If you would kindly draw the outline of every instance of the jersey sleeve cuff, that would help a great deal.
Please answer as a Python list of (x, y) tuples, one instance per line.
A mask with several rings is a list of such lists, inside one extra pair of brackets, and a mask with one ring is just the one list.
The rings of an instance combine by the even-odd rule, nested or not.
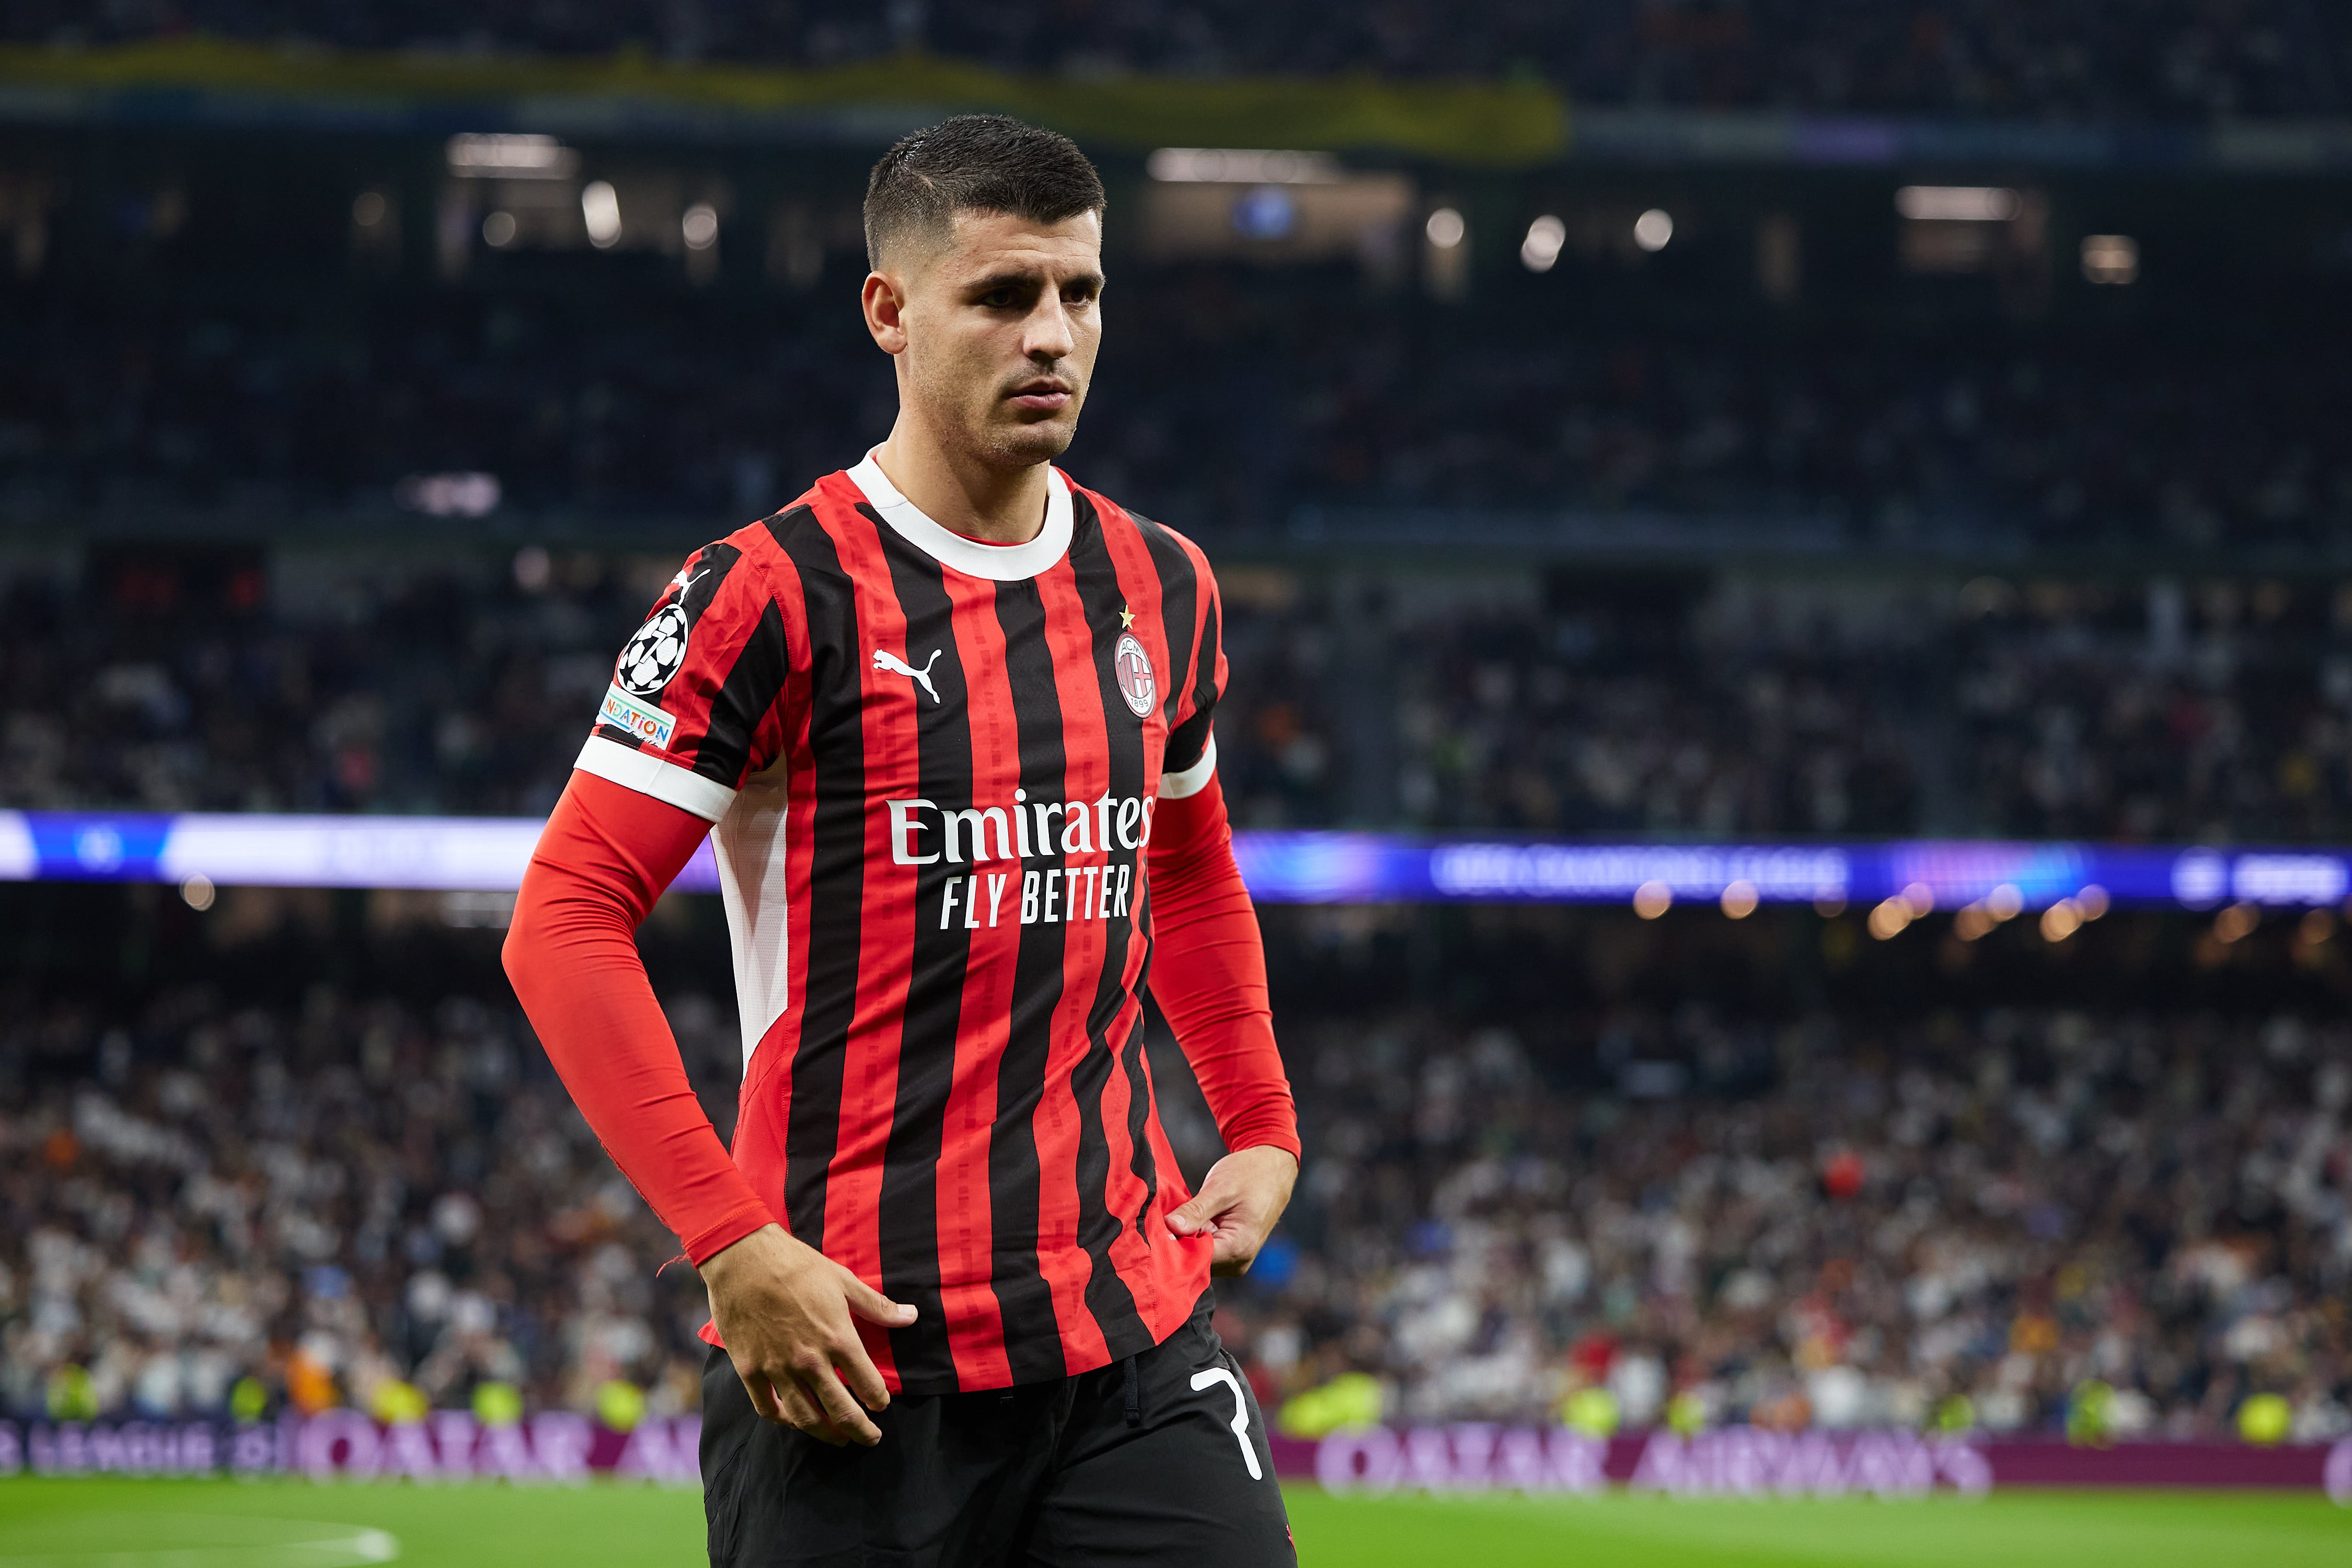
[(724, 816), (738, 792), (648, 752), (598, 736), (589, 738), (575, 763), (576, 768), (679, 808), (715, 824)]
[(1303, 1162), (1302, 1145), (1294, 1120), (1269, 1120), (1252, 1125), (1236, 1126), (1224, 1139), (1231, 1152), (1256, 1147), (1275, 1147), (1290, 1154), (1295, 1162)]
[(1216, 759), (1216, 746), (1213, 732), (1206, 741), (1201, 758), (1189, 767), (1172, 772), (1164, 772), (1160, 777), (1158, 793), (1159, 798), (1165, 800), (1181, 799), (1197, 794), (1206, 787), (1214, 773)]
[(682, 1247), (691, 1263), (698, 1268), (711, 1258), (756, 1231), (776, 1221), (765, 1204), (750, 1197), (716, 1222), (691, 1234), (681, 1236)]

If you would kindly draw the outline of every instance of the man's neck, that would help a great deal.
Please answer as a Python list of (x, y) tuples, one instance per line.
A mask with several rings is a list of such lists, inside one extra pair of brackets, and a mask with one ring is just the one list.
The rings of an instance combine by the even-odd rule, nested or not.
[(1048, 466), (1042, 463), (1010, 470), (991, 468), (966, 458), (960, 459), (914, 428), (903, 415), (874, 457), (887, 479), (922, 513), (950, 531), (992, 545), (1024, 544), (1042, 532), (1049, 489)]

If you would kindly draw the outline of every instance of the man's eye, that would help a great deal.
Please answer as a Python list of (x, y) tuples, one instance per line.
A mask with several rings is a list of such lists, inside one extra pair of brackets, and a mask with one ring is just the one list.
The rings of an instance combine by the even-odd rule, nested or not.
[(1009, 308), (1015, 302), (1012, 291), (1008, 289), (996, 289), (990, 291), (982, 298), (982, 304), (992, 309)]

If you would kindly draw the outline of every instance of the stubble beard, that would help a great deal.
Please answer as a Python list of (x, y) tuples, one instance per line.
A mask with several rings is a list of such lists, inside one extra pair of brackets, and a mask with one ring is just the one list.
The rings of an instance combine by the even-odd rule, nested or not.
[(988, 468), (1005, 471), (1031, 468), (1057, 459), (1073, 442), (1077, 410), (1082, 410), (1087, 383), (1067, 361), (1045, 371), (1025, 374), (1054, 374), (1072, 385), (1072, 408), (1047, 419), (1030, 421), (1014, 417), (1003, 402), (1006, 383), (993, 377), (982, 401), (975, 407), (935, 384), (928, 389), (927, 402), (936, 413), (952, 413), (950, 417), (933, 420), (934, 427), (963, 447), (965, 455)]
[(1013, 468), (1032, 467), (1056, 459), (1068, 448), (1074, 437), (1074, 421), (1051, 420), (1027, 424), (986, 420), (977, 436), (975, 455), (992, 468)]

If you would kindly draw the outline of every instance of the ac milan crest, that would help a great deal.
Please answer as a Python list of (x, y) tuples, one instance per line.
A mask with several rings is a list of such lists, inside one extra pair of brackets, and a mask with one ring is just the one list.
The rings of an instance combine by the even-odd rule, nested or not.
[(1130, 633), (1122, 636), (1116, 646), (1114, 657), (1114, 670), (1121, 695), (1131, 711), (1139, 719), (1149, 716), (1158, 698), (1156, 677), (1148, 653), (1139, 640)]

